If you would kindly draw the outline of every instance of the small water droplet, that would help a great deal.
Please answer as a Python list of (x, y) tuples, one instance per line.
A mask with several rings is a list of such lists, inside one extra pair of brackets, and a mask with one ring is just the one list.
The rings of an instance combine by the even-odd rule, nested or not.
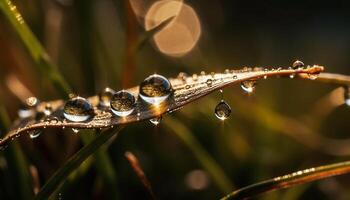
[(238, 78), (237, 75), (233, 75), (232, 77), (233, 79), (237, 79)]
[(24, 118), (32, 117), (34, 116), (36, 112), (35, 109), (38, 104), (39, 104), (39, 100), (35, 97), (30, 97), (26, 99), (24, 104), (21, 105), (18, 111), (18, 116), (23, 119)]
[(213, 80), (211, 79), (207, 79), (206, 83), (208, 87), (211, 87), (213, 82)]
[(190, 89), (192, 87), (190, 85), (186, 85), (185, 88), (186, 89)]
[(294, 72), (293, 74), (290, 74), (289, 76), (292, 80), (295, 76)]
[(200, 74), (202, 76), (206, 75), (205, 71), (201, 71)]
[(250, 93), (254, 91), (256, 86), (256, 81), (254, 80), (248, 80), (246, 81), (242, 81), (241, 84), (241, 88), (246, 92)]
[(110, 103), (112, 112), (116, 115), (122, 117), (130, 115), (133, 111), (135, 107), (135, 97), (129, 92), (125, 90), (122, 90), (117, 92), (113, 95)]
[(212, 78), (216, 77), (215, 76), (215, 72), (212, 72), (210, 73)]
[(319, 74), (308, 74), (309, 79), (312, 80), (316, 80), (317, 79)]
[(182, 79), (182, 81), (186, 81), (186, 79), (188, 75), (186, 73), (182, 72), (181, 71), (178, 75), (178, 78)]
[(148, 103), (153, 104), (159, 104), (161, 103), (169, 97), (172, 92), (172, 87), (169, 81), (169, 80), (162, 76), (157, 74), (155, 74), (148, 77), (140, 84), (139, 91), (139, 95), (142, 99)]
[(101, 106), (108, 107), (110, 106), (110, 102), (112, 97), (115, 92), (114, 90), (108, 87), (106, 87), (99, 95), (99, 103)]
[(31, 139), (34, 139), (40, 136), (42, 132), (42, 130), (41, 129), (37, 129), (35, 130), (31, 130), (29, 133), (29, 135)]
[(45, 106), (44, 111), (43, 111), (46, 116), (49, 116), (52, 112), (52, 105), (50, 103), (46, 103)]
[(192, 76), (192, 80), (195, 81), (199, 80), (198, 79), (198, 75), (197, 74), (193, 74)]
[(231, 73), (230, 72), (230, 70), (229, 69), (225, 69), (224, 73), (227, 74)]
[(345, 86), (344, 89), (344, 101), (347, 106), (350, 106), (350, 90), (349, 86)]
[(80, 130), (81, 129), (75, 128), (70, 129), (75, 133), (78, 133)]
[(80, 122), (88, 120), (93, 114), (93, 108), (89, 101), (84, 98), (80, 97), (75, 97), (70, 99), (66, 102), (63, 112), (65, 118), (71, 121), (76, 122)]
[(303, 61), (297, 60), (293, 63), (292, 67), (293, 69), (297, 69), (302, 68), (304, 67), (304, 63), (302, 62)]
[(229, 105), (223, 100), (221, 100), (217, 106), (215, 108), (215, 115), (218, 119), (223, 120), (227, 119), (230, 115), (231, 113), (231, 109)]
[(160, 121), (161, 123), (162, 117), (163, 116), (158, 116), (160, 117), (157, 117), (150, 119), (150, 122), (154, 125), (156, 126), (159, 125)]

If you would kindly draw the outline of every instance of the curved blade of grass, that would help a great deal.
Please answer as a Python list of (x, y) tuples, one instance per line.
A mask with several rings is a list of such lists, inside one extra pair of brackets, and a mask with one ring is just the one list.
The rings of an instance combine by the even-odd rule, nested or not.
[(106, 142), (113, 136), (118, 133), (121, 129), (123, 127), (116, 127), (118, 128), (110, 129), (108, 130), (103, 132), (91, 142), (89, 144), (85, 146), (81, 149), (73, 156), (58, 170), (55, 173), (45, 184), (37, 195), (35, 199), (39, 200), (43, 200), (48, 199), (53, 192), (54, 192), (56, 188), (60, 186), (64, 181), (75, 169), (79, 167), (81, 163), (91, 155), (101, 146)]
[[(28, 165), (25, 157), (20, 146), (17, 142), (12, 143), (8, 149), (4, 153), (4, 154), (8, 163), (10, 173), (12, 174), (12, 180), (16, 186), (15, 190), (15, 194), (20, 196), (17, 198), (24, 199), (31, 199), (33, 196), (33, 188), (31, 187), (32, 183), (31, 177), (29, 171)], [(10, 120), (4, 107), (0, 104), (0, 132), (6, 132), (10, 124)]]
[(178, 138), (183, 141), (185, 145), (189, 148), (199, 162), (203, 167), (209, 173), (213, 180), (213, 181), (223, 193), (226, 193), (234, 188), (233, 183), (228, 179), (223, 170), (209, 154), (201, 145), (196, 139), (187, 127), (179, 121), (173, 118), (168, 118), (164, 121), (164, 125), (171, 129)]
[(312, 168), (299, 171), (293, 173), (278, 177), (265, 181), (251, 185), (235, 191), (222, 198), (221, 200), (238, 199), (245, 199), (261, 194), (271, 191), (295, 186), (322, 179), (329, 177), (345, 174), (350, 172), (350, 161), (343, 162), (327, 165)]
[[(165, 114), (173, 112), (194, 101), (222, 88), (250, 80), (257, 80), (264, 77), (283, 76), (288, 76), (292, 74), (317, 74), (323, 71), (323, 67), (319, 66), (307, 67), (309, 68), (291, 69), (265, 70), (262, 68), (249, 68), (241, 70), (234, 70), (224, 73), (215, 73), (207, 75), (198, 75), (200, 76), (170, 78), (169, 80), (172, 84), (173, 92), (166, 101), (159, 105), (150, 105), (138, 98), (133, 113), (125, 117), (117, 117), (107, 108), (99, 106), (99, 100), (98, 96), (93, 96), (88, 99), (94, 107), (94, 116), (90, 120), (83, 122), (72, 122), (65, 119), (62, 113), (64, 104), (64, 100), (59, 100), (48, 102), (43, 102), (36, 108), (38, 112), (43, 112), (47, 103), (51, 104), (53, 109), (53, 113), (45, 119), (35, 119), (35, 117), (24, 119), (15, 123), (11, 131), (0, 142), (0, 147), (3, 146), (13, 138), (26, 134), (29, 130), (45, 128), (63, 128), (61, 127), (87, 129), (106, 128), (116, 125), (133, 123), (138, 121), (150, 119)], [(139, 87), (127, 89), (137, 97), (139, 92)], [(50, 118), (58, 119), (58, 123), (50, 123)]]
[(68, 95), (71, 91), (70, 87), (64, 79), (60, 74), (57, 69), (52, 63), (48, 55), (40, 43), (31, 31), (28, 26), (23, 19), (22, 16), (13, 3), (9, 0), (0, 0), (0, 10), (4, 15), (19, 37), (30, 54), (40, 72), (51, 81), (63, 97), (68, 97)]

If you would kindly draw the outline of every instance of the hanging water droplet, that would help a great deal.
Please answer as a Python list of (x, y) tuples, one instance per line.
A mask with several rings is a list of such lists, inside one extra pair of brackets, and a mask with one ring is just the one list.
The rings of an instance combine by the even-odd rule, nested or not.
[(24, 104), (20, 106), (20, 109), (18, 111), (18, 116), (21, 118), (26, 118), (34, 116), (36, 112), (35, 109), (38, 104), (39, 104), (39, 100), (35, 97), (30, 97), (26, 99)]
[(241, 88), (246, 92), (250, 93), (254, 91), (256, 86), (256, 81), (254, 80), (248, 80), (246, 81), (242, 81), (241, 84)]
[(159, 104), (161, 103), (168, 98), (172, 91), (172, 88), (170, 83), (169, 80), (162, 76), (157, 74), (155, 74), (146, 78), (140, 85), (139, 90), (139, 94), (142, 99), (148, 103), (153, 104)]
[(110, 105), (111, 98), (115, 92), (114, 90), (108, 87), (106, 87), (99, 95), (99, 103), (100, 105), (105, 107), (109, 107)]
[(154, 125), (156, 126), (159, 125), (160, 121), (161, 123), (162, 117), (163, 116), (158, 116), (160, 117), (157, 117), (150, 119), (150, 122)]
[(112, 112), (116, 115), (122, 117), (130, 115), (133, 111), (135, 107), (135, 97), (129, 92), (125, 90), (122, 90), (117, 92), (113, 95), (110, 103)]
[(88, 120), (93, 114), (93, 108), (89, 101), (84, 98), (80, 97), (75, 97), (70, 99), (66, 102), (63, 112), (65, 118), (71, 121), (76, 122), (80, 122)]
[(316, 80), (317, 79), (319, 74), (308, 74), (309, 79), (312, 80)]
[(213, 82), (213, 80), (211, 79), (207, 79), (206, 83), (208, 87), (211, 87)]
[(223, 100), (221, 100), (217, 106), (215, 108), (215, 115), (218, 119), (223, 120), (227, 119), (230, 115), (231, 113), (231, 109), (229, 105)]
[(40, 136), (42, 132), (42, 130), (38, 129), (34, 130), (31, 130), (29, 133), (30, 138), (33, 139), (34, 139)]
[(49, 116), (52, 112), (52, 105), (50, 103), (46, 103), (45, 106), (44, 111), (43, 111), (46, 116)]
[(75, 128), (70, 129), (75, 133), (78, 133), (80, 130), (81, 129)]
[(292, 67), (293, 69), (297, 69), (302, 68), (304, 67), (304, 63), (302, 62), (303, 61), (297, 60), (293, 63)]

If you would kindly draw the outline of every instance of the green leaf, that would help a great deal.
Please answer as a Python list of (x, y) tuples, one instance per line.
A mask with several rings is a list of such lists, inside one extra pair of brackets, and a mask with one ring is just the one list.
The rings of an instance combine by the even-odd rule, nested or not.
[(238, 199), (243, 199), (250, 198), (254, 196), (275, 190), (292, 187), (298, 185), (299, 185), (333, 176), (345, 174), (350, 172), (350, 161), (343, 162), (327, 165), (317, 167), (303, 170), (282, 176), (248, 186), (235, 191), (222, 198), (221, 200)]
[(117, 127), (119, 128), (110, 129), (104, 132), (99, 133), (100, 135), (87, 145), (85, 146), (81, 149), (73, 156), (58, 170), (55, 173), (46, 183), (42, 188), (40, 192), (37, 195), (35, 199), (39, 200), (44, 199), (48, 199), (52, 193), (56, 190), (73, 171), (79, 167), (81, 163), (82, 163), (100, 147), (112, 137), (120, 131), (122, 127)]

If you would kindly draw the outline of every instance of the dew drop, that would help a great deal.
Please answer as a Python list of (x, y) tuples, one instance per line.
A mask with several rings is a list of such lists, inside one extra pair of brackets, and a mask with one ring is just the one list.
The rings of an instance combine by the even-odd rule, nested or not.
[(192, 80), (195, 81), (199, 80), (198, 79), (198, 75), (197, 74), (193, 74), (192, 76)]
[(178, 75), (178, 79), (179, 77), (182, 81), (186, 81), (188, 75), (185, 73), (184, 72), (180, 72)]
[(159, 125), (162, 119), (162, 116), (158, 116), (160, 117), (157, 117), (150, 119), (150, 122), (154, 125), (156, 126)]
[(106, 87), (99, 95), (99, 103), (101, 106), (108, 107), (110, 106), (110, 102), (112, 97), (115, 92), (114, 90), (108, 87)]
[(241, 83), (241, 87), (245, 92), (250, 93), (254, 91), (256, 86), (256, 81), (254, 80), (249, 80), (245, 81), (242, 81)]
[(93, 112), (93, 108), (89, 101), (84, 98), (80, 97), (73, 97), (67, 101), (64, 107), (63, 113), (65, 118), (71, 121), (76, 122), (80, 122), (88, 120), (91, 116), (92, 117)]
[(294, 72), (293, 74), (290, 74), (289, 76), (292, 80), (295, 76)]
[(230, 70), (229, 69), (225, 69), (224, 73), (227, 74), (231, 73), (230, 72)]
[(125, 90), (122, 90), (117, 92), (112, 96), (111, 101), (110, 103), (112, 112), (116, 115), (122, 117), (130, 115), (133, 111), (135, 107), (135, 97), (129, 92)]
[(37, 129), (35, 130), (31, 130), (29, 133), (30, 138), (33, 139), (37, 138), (41, 135), (42, 131), (43, 130)]
[(304, 63), (302, 62), (303, 61), (297, 60), (293, 63), (292, 67), (293, 69), (297, 69), (302, 68), (304, 67)]
[(26, 99), (24, 104), (20, 106), (20, 109), (18, 111), (18, 116), (23, 119), (24, 118), (33, 117), (35, 114), (36, 113), (35, 108), (39, 103), (39, 100), (35, 97), (30, 97)]
[(50, 103), (46, 103), (45, 106), (44, 111), (43, 111), (46, 116), (49, 116), (52, 112), (52, 105)]
[(157, 74), (155, 74), (146, 78), (140, 85), (139, 94), (142, 99), (148, 103), (153, 104), (159, 104), (161, 103), (168, 98), (172, 91), (172, 88), (170, 83), (169, 80), (162, 76)]
[(206, 83), (208, 87), (211, 87), (213, 82), (213, 80), (211, 79), (207, 79)]
[(74, 133), (78, 133), (80, 130), (77, 128), (73, 128), (71, 129)]
[(308, 74), (309, 79), (312, 80), (316, 80), (318, 78), (318, 74)]
[(227, 119), (230, 115), (231, 113), (231, 109), (229, 105), (223, 100), (221, 100), (217, 106), (215, 108), (215, 115), (218, 119), (223, 120)]
[(206, 75), (205, 71), (201, 71), (200, 74), (202, 76)]

